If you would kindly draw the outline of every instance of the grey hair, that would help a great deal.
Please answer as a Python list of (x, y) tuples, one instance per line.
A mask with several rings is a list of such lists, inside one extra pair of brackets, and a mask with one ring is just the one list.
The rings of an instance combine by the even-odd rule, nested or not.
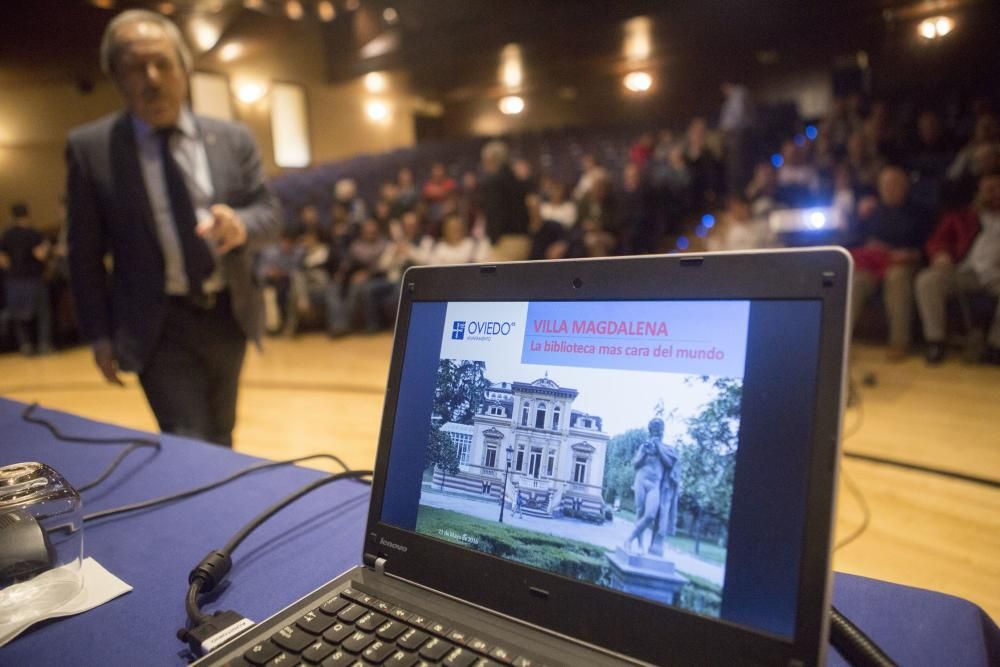
[(113, 18), (106, 27), (102, 37), (100, 48), (100, 68), (108, 76), (113, 78), (117, 61), (121, 54), (122, 44), (117, 38), (117, 32), (123, 25), (138, 22), (152, 23), (162, 28), (175, 47), (185, 72), (191, 73), (193, 65), (193, 59), (190, 51), (178, 28), (173, 22), (161, 15), (147, 10), (135, 9), (122, 12)]
[(483, 160), (495, 161), (499, 165), (507, 163), (509, 156), (509, 151), (507, 145), (501, 141), (495, 140), (487, 143), (482, 149), (481, 153)]

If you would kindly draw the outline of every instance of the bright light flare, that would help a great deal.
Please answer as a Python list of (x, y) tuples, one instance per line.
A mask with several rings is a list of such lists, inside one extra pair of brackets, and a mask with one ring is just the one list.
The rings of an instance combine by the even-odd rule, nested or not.
[(364, 84), (367, 91), (375, 94), (384, 92), (388, 87), (388, 82), (386, 76), (379, 72), (370, 72), (364, 76)]
[(652, 86), (653, 81), (651, 75), (646, 72), (636, 71), (638, 72), (631, 72), (624, 77), (624, 84), (625, 88), (632, 92), (640, 93), (648, 91)]
[(236, 95), (239, 100), (245, 104), (253, 104), (261, 100), (265, 96), (267, 89), (265, 85), (259, 82), (245, 82), (237, 85)]
[(371, 100), (365, 103), (365, 112), (369, 119), (377, 123), (384, 123), (388, 121), (390, 114), (389, 106), (385, 102), (377, 100)]
[(499, 99), (498, 107), (501, 112), (506, 115), (515, 115), (519, 114), (524, 110), (525, 104), (523, 98), (516, 96), (507, 96)]

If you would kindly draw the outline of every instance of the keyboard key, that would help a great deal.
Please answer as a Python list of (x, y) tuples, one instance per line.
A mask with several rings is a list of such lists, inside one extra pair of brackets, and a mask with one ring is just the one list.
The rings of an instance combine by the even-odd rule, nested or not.
[(334, 616), (350, 603), (350, 601), (342, 597), (335, 597), (322, 605), (320, 609), (323, 613)]
[(360, 631), (356, 631), (349, 637), (342, 642), (341, 646), (343, 649), (352, 653), (360, 653), (370, 644), (375, 640), (374, 635), (366, 633)]
[(534, 660), (527, 658), (523, 656), (518, 656), (520, 657), (515, 658), (512, 664), (515, 667), (531, 667), (537, 664)]
[(310, 611), (301, 617), (296, 623), (298, 627), (314, 635), (320, 634), (335, 623), (337, 619), (317, 611)]
[(397, 649), (391, 642), (375, 641), (366, 648), (361, 656), (368, 662), (375, 664), (380, 664), (392, 655)]
[(376, 633), (378, 637), (384, 640), (391, 641), (395, 640), (398, 636), (407, 630), (407, 627), (403, 624), (394, 620), (388, 620), (377, 629)]
[(471, 637), (466, 644), (467, 647), (482, 654), (489, 654), (490, 650), (492, 650), (492, 646), (483, 640), (475, 637)]
[(417, 650), (428, 638), (428, 634), (419, 630), (410, 628), (399, 638), (398, 643), (400, 647), (409, 650)]
[(447, 638), (454, 643), (460, 645), (465, 645), (468, 639), (468, 635), (463, 631), (455, 629), (448, 633)]
[(407, 621), (412, 625), (425, 629), (430, 625), (431, 621), (427, 618), (423, 616), (419, 615), (414, 615)]
[(382, 623), (386, 621), (387, 617), (374, 611), (370, 611), (358, 619), (355, 624), (358, 628), (365, 631), (372, 631), (379, 627)]
[(420, 660), (416, 653), (410, 653), (405, 651), (397, 650), (394, 654), (389, 657), (385, 663), (385, 667), (412, 667)]
[(321, 667), (345, 667), (353, 663), (357, 659), (353, 655), (342, 650), (338, 649), (321, 663)]
[(420, 650), (420, 655), (429, 660), (438, 661), (454, 648), (452, 644), (434, 636)]
[(343, 621), (352, 623), (369, 611), (359, 604), (351, 603), (336, 615), (337, 617)]
[(442, 636), (446, 636), (450, 632), (451, 628), (447, 625), (443, 623), (439, 622), (431, 622), (426, 629), (430, 632), (434, 634)]
[(392, 612), (395, 607), (394, 605), (383, 600), (375, 600), (371, 606), (375, 609), (379, 611), (387, 614)]
[(288, 652), (282, 652), (266, 663), (265, 667), (293, 667), (299, 664), (298, 656)]
[(473, 667), (502, 667), (500, 663), (494, 661), (487, 658), (481, 658), (474, 663)]
[(457, 648), (446, 655), (442, 663), (448, 667), (468, 667), (480, 657), (468, 650), (463, 648)]
[(244, 653), (244, 658), (249, 662), (255, 665), (263, 665), (276, 656), (281, 653), (281, 649), (271, 641), (267, 640), (252, 647)]
[(508, 665), (512, 664), (515, 657), (515, 654), (511, 651), (503, 647), (497, 646), (492, 649), (489, 653), (489, 656), (493, 659)]
[(293, 625), (289, 625), (284, 627), (277, 633), (270, 638), (276, 644), (293, 653), (298, 653), (315, 640), (314, 636)]
[(317, 640), (306, 649), (301, 655), (302, 659), (310, 663), (319, 663), (336, 650), (335, 646), (321, 640)]
[(405, 621), (410, 620), (410, 618), (413, 614), (407, 610), (399, 607), (395, 607), (391, 612), (391, 615), (397, 618)]
[(337, 622), (322, 634), (323, 639), (333, 644), (339, 644), (349, 635), (353, 632), (353, 627), (349, 624)]
[(350, 600), (359, 601), (366, 595), (360, 591), (351, 587), (349, 587), (342, 590), (339, 595)]

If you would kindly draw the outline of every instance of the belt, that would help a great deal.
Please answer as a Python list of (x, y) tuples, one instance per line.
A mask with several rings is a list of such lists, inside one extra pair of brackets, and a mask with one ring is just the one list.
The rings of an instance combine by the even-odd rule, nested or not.
[(175, 295), (168, 295), (168, 299), (172, 302), (179, 305), (200, 310), (209, 311), (215, 309), (221, 300), (227, 296), (226, 290), (223, 291), (197, 294)]

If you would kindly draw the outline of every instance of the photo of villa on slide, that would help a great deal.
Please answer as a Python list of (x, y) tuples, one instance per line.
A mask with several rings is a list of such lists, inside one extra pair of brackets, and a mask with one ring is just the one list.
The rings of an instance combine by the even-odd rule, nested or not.
[(742, 379), (716, 376), (571, 367), (546, 368), (525, 363), (490, 369), (484, 360), (440, 359), (416, 529), (422, 533), (511, 560), (711, 616), (720, 616), (725, 574), (726, 549), (740, 418)]

